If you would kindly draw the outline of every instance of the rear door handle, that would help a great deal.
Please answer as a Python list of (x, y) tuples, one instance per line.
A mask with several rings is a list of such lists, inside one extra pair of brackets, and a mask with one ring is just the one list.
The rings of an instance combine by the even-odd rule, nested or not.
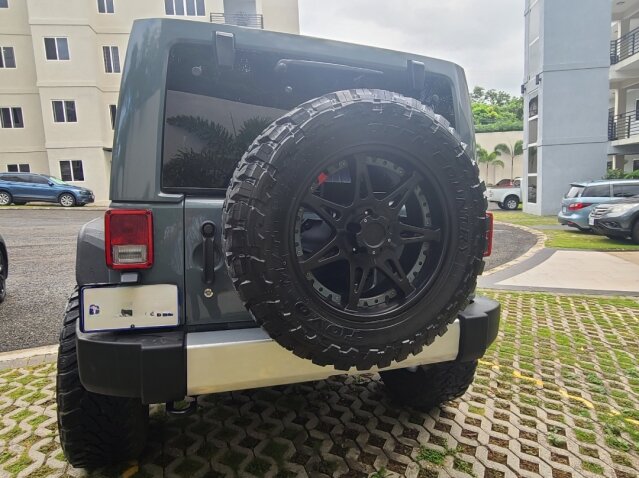
[(203, 279), (206, 284), (212, 284), (215, 279), (215, 243), (214, 239), (216, 227), (214, 223), (210, 221), (202, 223), (201, 230), (203, 238)]

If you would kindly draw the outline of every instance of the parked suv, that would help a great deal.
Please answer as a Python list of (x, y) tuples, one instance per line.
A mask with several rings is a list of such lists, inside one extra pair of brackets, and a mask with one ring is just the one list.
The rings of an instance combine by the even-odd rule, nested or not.
[(73, 466), (92, 467), (137, 456), (145, 445), (149, 403), (166, 403), (169, 411), (186, 396), (322, 379), (334, 374), (379, 371), (389, 393), (406, 405), (428, 408), (463, 394), (472, 381), (477, 362), (498, 333), (499, 303), (473, 294), (493, 233), (473, 153), (475, 146), (469, 95), (463, 70), (452, 63), (410, 54), (259, 30), (170, 19), (135, 21), (129, 41), (116, 122), (110, 187), (111, 207), (102, 219), (85, 224), (78, 237), (76, 275), (78, 287), (69, 300), (60, 341), (57, 375), (57, 410), (62, 448)]
[(594, 207), (589, 216), (589, 223), (593, 229), (597, 234), (604, 235), (612, 239), (623, 239), (630, 238), (634, 243), (639, 244), (639, 195), (627, 198), (619, 199)]
[(58, 203), (64, 207), (81, 206), (94, 202), (94, 193), (89, 189), (69, 184), (57, 178), (48, 175), (42, 174), (12, 172), (10, 173), (0, 173), (0, 207), (12, 204), (23, 205), (29, 202), (49, 202)]
[(571, 184), (571, 187), (564, 197), (561, 204), (561, 209), (558, 215), (558, 220), (560, 224), (566, 225), (577, 228), (583, 231), (587, 231), (591, 229), (588, 219), (589, 214), (594, 206), (619, 198), (629, 197), (639, 194), (639, 180), (600, 180), (591, 182), (575, 183)]

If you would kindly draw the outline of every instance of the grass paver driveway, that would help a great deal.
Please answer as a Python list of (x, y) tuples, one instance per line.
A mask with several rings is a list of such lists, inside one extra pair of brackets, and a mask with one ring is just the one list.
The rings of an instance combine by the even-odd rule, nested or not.
[[(474, 385), (463, 398), (427, 413), (395, 407), (387, 398), (376, 375), (334, 378), (326, 381), (199, 397), (199, 411), (188, 417), (167, 416), (162, 406), (152, 407), (149, 445), (139, 462), (92, 472), (96, 476), (200, 476), (215, 477), (230, 476), (459, 477), (470, 476), (483, 477), (538, 476), (560, 478), (603, 476), (621, 478), (636, 478), (639, 465), (639, 303), (632, 299), (507, 292), (485, 292), (503, 304), (503, 319), (498, 339), (481, 362)], [(60, 448), (56, 429), (54, 385), (55, 365), (50, 364), (0, 372), (0, 476), (82, 476), (89, 473), (68, 467)]]

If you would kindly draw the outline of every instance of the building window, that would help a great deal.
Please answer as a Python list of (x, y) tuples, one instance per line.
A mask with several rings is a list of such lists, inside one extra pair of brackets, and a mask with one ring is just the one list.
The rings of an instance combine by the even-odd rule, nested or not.
[(68, 46), (68, 42), (67, 38), (61, 37), (53, 37), (49, 38), (44, 38), (46, 60), (69, 60), (70, 58)]
[(113, 0), (97, 0), (98, 8), (98, 12), (101, 13), (106, 13), (110, 14), (114, 13), (114, 4)]
[(0, 0), (0, 8), (8, 8), (8, 0)]
[(14, 51), (13, 47), (0, 47), (0, 68), (16, 68), (15, 58)]
[(117, 46), (103, 46), (103, 52), (105, 71), (107, 73), (120, 73), (120, 69), (119, 50)]
[(114, 129), (116, 116), (117, 110), (117, 106), (114, 104), (110, 104), (112, 105), (109, 105), (110, 118), (111, 124), (112, 129)]
[(204, 0), (165, 0), (165, 11), (167, 15), (188, 16), (205, 16)]
[(7, 171), (10, 172), (22, 172), (29, 173), (30, 171), (30, 165), (28, 164), (8, 164), (7, 167)]
[(84, 181), (83, 165), (81, 160), (74, 160), (70, 161), (60, 161), (60, 167), (61, 179), (64, 181)]
[(58, 123), (65, 122), (77, 122), (77, 118), (76, 111), (75, 101), (69, 100), (56, 100), (52, 101), (53, 108), (54, 122)]
[(24, 128), (23, 116), (21, 107), (4, 107), (0, 109), (0, 120), (2, 128)]

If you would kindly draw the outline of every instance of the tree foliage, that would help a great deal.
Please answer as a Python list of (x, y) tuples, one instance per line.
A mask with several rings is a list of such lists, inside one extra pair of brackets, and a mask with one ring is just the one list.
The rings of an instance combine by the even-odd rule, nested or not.
[(498, 159), (499, 154), (495, 151), (489, 152), (480, 145), (477, 145), (476, 153), (477, 161), (481, 164), (486, 164), (486, 178), (488, 175), (489, 166), (492, 165), (494, 169), (499, 166), (503, 168), (504, 164), (502, 160)]
[(632, 172), (627, 173), (620, 169), (608, 169), (603, 179), (639, 179), (639, 169)]
[(500, 91), (493, 89), (486, 90), (484, 87), (476, 86), (471, 93), (472, 110), (476, 132), (520, 131), (523, 130), (523, 98), (520, 96), (514, 96), (504, 91)]
[(519, 156), (523, 155), (523, 140), (517, 140), (514, 145), (508, 145), (504, 143), (501, 143), (495, 146), (494, 150), (497, 155), (507, 157), (510, 161), (511, 175), (510, 180), (514, 179), (513, 175), (514, 163), (514, 159)]

